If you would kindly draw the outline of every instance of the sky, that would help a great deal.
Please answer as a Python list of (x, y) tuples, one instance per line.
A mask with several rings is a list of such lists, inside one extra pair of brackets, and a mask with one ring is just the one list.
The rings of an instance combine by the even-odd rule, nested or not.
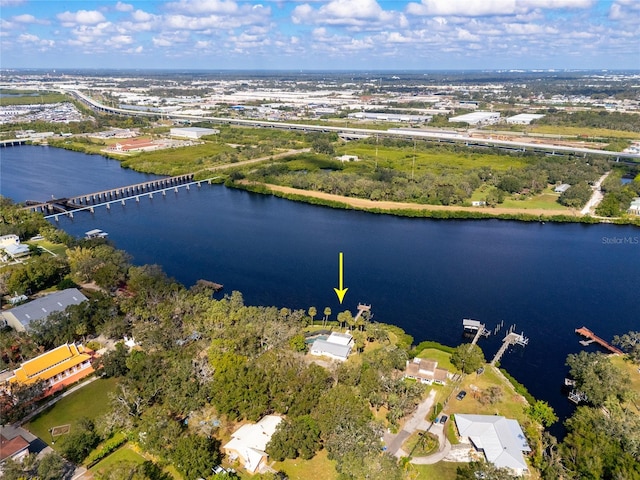
[(51, 68), (183, 69), (385, 70), (568, 69), (640, 69), (640, 0), (258, 0), (254, 1), (222, 0), (122, 1), (112, 0), (0, 0), (0, 68)]

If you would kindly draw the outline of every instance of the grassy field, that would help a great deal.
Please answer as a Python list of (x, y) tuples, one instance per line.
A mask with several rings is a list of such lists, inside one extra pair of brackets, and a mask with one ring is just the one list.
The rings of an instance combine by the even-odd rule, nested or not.
[(109, 407), (108, 393), (115, 391), (116, 379), (99, 379), (66, 397), (62, 399), (36, 417), (24, 427), (45, 442), (51, 442), (49, 431), (52, 427), (69, 424), (72, 432), (78, 424), (78, 420), (83, 417), (94, 419), (107, 412)]
[(604, 129), (605, 128), (590, 128), (565, 126), (543, 125), (537, 125), (530, 128), (529, 132), (533, 133), (563, 135), (582, 137), (620, 138), (627, 139), (640, 139), (640, 133), (636, 132), (625, 131)]
[(450, 359), (450, 354), (434, 348), (427, 348), (416, 354), (416, 358), (417, 357), (424, 359), (430, 359), (438, 361), (438, 367), (446, 369), (451, 373), (455, 372), (456, 368), (451, 364)]
[(414, 152), (412, 149), (379, 145), (354, 142), (337, 149), (337, 155), (357, 155), (360, 159), (370, 162), (377, 162), (378, 166), (406, 172), (411, 172), (413, 168), (416, 175), (429, 172), (436, 174), (452, 170), (461, 172), (485, 166), (489, 166), (495, 170), (502, 171), (512, 168), (522, 168), (526, 163), (523, 159), (513, 156), (469, 152), (452, 152), (445, 150), (424, 151), (419, 149)]
[(291, 480), (306, 480), (310, 479), (317, 480), (333, 480), (337, 479), (338, 475), (335, 469), (335, 462), (328, 459), (326, 450), (322, 450), (312, 459), (308, 461), (298, 459), (290, 460), (286, 460), (282, 462), (276, 462), (273, 466), (274, 469), (284, 471)]
[(108, 472), (116, 465), (123, 462), (138, 464), (144, 463), (146, 459), (135, 451), (130, 445), (125, 445), (92, 467), (89, 471), (94, 473), (103, 472)]
[(408, 465), (407, 470), (410, 476), (408, 477), (417, 480), (455, 480), (458, 466), (463, 465), (455, 462), (444, 462), (442, 461), (432, 465)]
[(37, 91), (2, 90), (2, 94), (8, 94), (21, 95), (14, 97), (0, 97), (0, 106), (38, 104), (68, 102), (70, 98), (64, 94), (51, 92), (49, 93), (45, 93)]

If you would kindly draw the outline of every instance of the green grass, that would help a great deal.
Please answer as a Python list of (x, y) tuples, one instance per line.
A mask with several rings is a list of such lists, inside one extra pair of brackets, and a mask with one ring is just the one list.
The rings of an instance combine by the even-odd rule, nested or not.
[(276, 462), (273, 466), (274, 469), (284, 471), (291, 480), (306, 480), (310, 479), (317, 480), (333, 480), (337, 479), (338, 475), (335, 469), (335, 462), (328, 459), (326, 450), (321, 450), (315, 457), (310, 460), (295, 459), (291, 460), (289, 459), (282, 462)]
[(446, 462), (442, 461), (435, 464), (429, 465), (411, 465), (407, 467), (409, 473), (414, 475), (406, 478), (411, 478), (417, 480), (455, 480), (458, 466), (464, 465), (463, 464), (452, 462)]
[(421, 457), (429, 455), (439, 448), (439, 443), (437, 437), (433, 434), (425, 432), (414, 432), (405, 442), (402, 449), (413, 457)]
[(451, 364), (450, 359), (450, 354), (437, 349), (431, 348), (427, 348), (415, 355), (422, 359), (427, 359), (436, 360), (438, 363), (438, 367), (446, 369), (451, 373), (455, 372), (455, 367)]
[(59, 401), (51, 407), (40, 414), (24, 427), (47, 443), (52, 440), (48, 430), (56, 426), (70, 424), (72, 433), (78, 424), (78, 420), (83, 417), (94, 419), (107, 412), (109, 408), (108, 393), (114, 392), (116, 384), (116, 379), (99, 379), (84, 387)]
[[(415, 154), (411, 148), (389, 147), (378, 145), (376, 154), (376, 145), (355, 142), (337, 149), (337, 154), (357, 155), (360, 159), (370, 162), (377, 162), (378, 166), (406, 172), (411, 172), (414, 167), (413, 161), (415, 156), (415, 175), (428, 172), (439, 173), (453, 170), (462, 172), (486, 166), (498, 171), (503, 171), (512, 168), (520, 168), (526, 165), (526, 161), (518, 157), (485, 153), (477, 153), (469, 151), (459, 152), (452, 152), (445, 149), (435, 149), (431, 151), (415, 150)], [(357, 164), (361, 162), (353, 162)]]
[(93, 473), (104, 472), (108, 472), (116, 465), (123, 462), (138, 464), (144, 463), (146, 459), (132, 449), (129, 445), (125, 445), (92, 467), (89, 471)]
[(26, 105), (46, 103), (58, 103), (67, 101), (71, 101), (69, 97), (63, 94), (57, 93), (44, 93), (37, 91), (2, 90), (2, 94), (16, 94), (22, 96), (14, 97), (4, 97), (0, 98), (0, 106), (19, 105)]
[(531, 197), (524, 198), (522, 199), (506, 198), (503, 203), (498, 205), (499, 207), (508, 208), (531, 209), (551, 209), (569, 213), (571, 209), (562, 205), (557, 202), (559, 195), (551, 193), (544, 193)]
[(611, 138), (617, 138), (640, 139), (640, 133), (636, 132), (616, 130), (612, 130), (603, 128), (591, 128), (566, 126), (544, 125), (536, 125), (530, 129), (530, 133), (535, 133), (561, 135), (575, 136)]

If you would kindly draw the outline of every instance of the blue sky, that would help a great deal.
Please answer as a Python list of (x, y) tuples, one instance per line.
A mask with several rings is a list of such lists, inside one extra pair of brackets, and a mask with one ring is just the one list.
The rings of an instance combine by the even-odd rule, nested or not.
[(330, 0), (285, 1), (275, 0), (238, 1), (234, 0), (104, 1), (0, 0), (0, 68), (128, 68), (223, 69), (339, 69), (343, 70), (460, 69), (535, 69), (539, 68), (602, 69), (640, 69), (640, 0)]

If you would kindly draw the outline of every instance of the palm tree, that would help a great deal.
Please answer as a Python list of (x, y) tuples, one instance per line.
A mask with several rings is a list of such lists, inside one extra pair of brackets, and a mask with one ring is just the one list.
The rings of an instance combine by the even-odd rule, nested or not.
[(326, 326), (326, 322), (328, 321), (328, 317), (330, 316), (332, 312), (330, 307), (325, 307), (324, 312), (323, 326)]
[(317, 314), (317, 310), (316, 307), (312, 306), (311, 306), (308, 311), (309, 316), (311, 317), (312, 324), (313, 326), (314, 318)]

